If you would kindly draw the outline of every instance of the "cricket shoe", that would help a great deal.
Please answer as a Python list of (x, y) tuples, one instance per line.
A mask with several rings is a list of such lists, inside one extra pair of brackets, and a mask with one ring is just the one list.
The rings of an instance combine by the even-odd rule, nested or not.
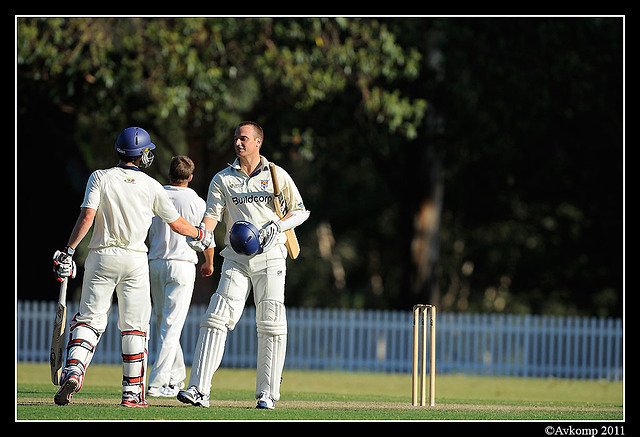
[(197, 390), (196, 386), (191, 386), (186, 390), (180, 390), (177, 395), (177, 400), (183, 403), (201, 407), (205, 408), (209, 408), (209, 396), (201, 393)]
[(261, 393), (256, 406), (256, 409), (266, 409), (273, 410), (275, 407), (275, 402), (272, 397), (263, 392), (261, 392)]
[(176, 384), (168, 384), (161, 387), (149, 387), (147, 394), (148, 396), (157, 397), (176, 397), (180, 390), (184, 387), (184, 383), (182, 382)]
[(147, 402), (141, 395), (141, 393), (136, 393), (125, 391), (122, 395), (122, 400), (120, 405), (125, 407), (138, 408), (138, 407), (143, 408), (148, 406)]
[(81, 376), (75, 373), (70, 373), (68, 377), (64, 379), (62, 383), (60, 388), (54, 396), (54, 401), (56, 405), (68, 405), (70, 401), (72, 396), (78, 391), (81, 385), (80, 380)]

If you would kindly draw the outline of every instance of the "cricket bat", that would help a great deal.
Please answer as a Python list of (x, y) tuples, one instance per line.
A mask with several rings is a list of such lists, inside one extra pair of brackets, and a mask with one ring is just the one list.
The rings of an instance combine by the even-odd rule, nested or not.
[(64, 340), (64, 336), (66, 324), (66, 295), (68, 278), (64, 278), (60, 286), (59, 298), (55, 318), (51, 343), (50, 358), (51, 380), (54, 385), (59, 385), (59, 381), (62, 365)]
[[(274, 204), (277, 215), (281, 220), (283, 217), (280, 202), (280, 190), (279, 185), (276, 174), (275, 166), (273, 163), (269, 163), (269, 167), (273, 183), (274, 195)], [(300, 252), (300, 247), (297, 238), (293, 229), (288, 229), (285, 233), (287, 240), (285, 244), (289, 255), (292, 259), (296, 259)]]

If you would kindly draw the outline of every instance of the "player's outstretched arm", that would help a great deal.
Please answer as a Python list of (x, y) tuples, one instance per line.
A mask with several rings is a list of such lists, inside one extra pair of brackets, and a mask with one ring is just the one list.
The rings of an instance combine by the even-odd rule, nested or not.
[(213, 232), (205, 227), (204, 223), (201, 223), (199, 227), (195, 227), (182, 217), (181, 216), (176, 220), (168, 224), (172, 231), (176, 232), (187, 237), (187, 242), (191, 248), (199, 252), (201, 252), (211, 247), (215, 247), (215, 242), (213, 236)]
[(172, 231), (187, 237), (198, 238), (199, 233), (198, 229), (181, 216), (176, 220), (168, 224)]

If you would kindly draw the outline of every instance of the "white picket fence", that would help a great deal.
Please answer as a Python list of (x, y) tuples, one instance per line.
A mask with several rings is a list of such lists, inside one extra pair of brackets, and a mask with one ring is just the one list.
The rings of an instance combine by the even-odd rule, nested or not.
[[(623, 326), (620, 318), (587, 318), (520, 315), (449, 313), (438, 313), (436, 343), (436, 372), (440, 374), (462, 373), (480, 375), (621, 380), (623, 376)], [(364, 371), (406, 373), (411, 371), (412, 311), (347, 310), (287, 308), (289, 330), (286, 369)], [(16, 353), (18, 361), (46, 363), (49, 359), (49, 346), (55, 309), (55, 302), (18, 301), (16, 319)], [(257, 343), (255, 324), (255, 307), (248, 305), (236, 329), (229, 333), (222, 366), (232, 368), (250, 368), (256, 365)], [(100, 340), (93, 363), (121, 364), (121, 349), (120, 334), (117, 329), (117, 308), (115, 303), (111, 310), (108, 327)], [(192, 305), (181, 338), (186, 364), (190, 365), (197, 340), (200, 320), (206, 309), (206, 305)], [(157, 347), (152, 327), (149, 351), (151, 363)], [(77, 311), (77, 304), (69, 303), (68, 319)]]

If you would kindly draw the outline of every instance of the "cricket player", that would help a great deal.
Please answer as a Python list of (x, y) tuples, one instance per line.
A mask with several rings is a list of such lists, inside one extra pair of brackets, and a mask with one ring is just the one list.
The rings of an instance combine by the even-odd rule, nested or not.
[[(203, 221), (206, 231), (213, 231), (219, 222), (224, 221), (226, 225), (226, 246), (221, 252), (223, 261), (220, 281), (202, 320), (187, 389), (179, 391), (177, 398), (180, 402), (208, 408), (213, 375), (221, 363), (228, 331), (234, 329), (242, 314), (249, 293), (252, 289), (255, 303), (258, 344), (256, 391), (257, 408), (273, 409), (280, 396), (281, 377), (285, 359), (287, 335), (287, 324), (284, 299), (287, 251), (284, 244), (286, 240), (284, 232), (304, 222), (309, 216), (299, 192), (289, 174), (279, 166), (275, 168), (287, 214), (280, 221), (273, 202), (273, 188), (267, 159), (260, 154), (264, 136), (262, 128), (254, 122), (242, 122), (234, 132), (234, 146), (237, 159), (229, 166), (215, 175), (210, 183), (207, 200), (207, 207)], [(204, 250), (205, 264), (213, 262), (213, 248)], [(236, 237), (236, 229), (240, 229), (240, 246), (231, 247), (230, 240)]]
[(179, 214), (162, 185), (141, 171), (152, 163), (154, 146), (148, 133), (140, 127), (129, 127), (119, 134), (114, 146), (119, 158), (118, 165), (109, 169), (93, 171), (88, 180), (81, 211), (64, 250), (54, 253), (54, 273), (58, 279), (75, 276), (75, 263), (72, 258), (76, 249), (93, 224), (93, 232), (88, 248), (79, 310), (71, 322), (66, 362), (61, 374), (60, 388), (54, 396), (54, 402), (59, 405), (67, 405), (73, 395), (81, 389), (86, 371), (93, 356), (101, 335), (105, 331), (114, 290), (117, 294), (119, 314), (118, 327), (121, 333), (123, 372), (121, 405), (128, 407), (146, 407), (145, 390), (148, 332), (151, 310), (146, 238), (153, 216), (158, 215), (173, 231), (197, 241), (200, 245), (192, 247), (201, 251), (213, 244), (213, 234), (202, 227), (196, 228)]
[[(184, 384), (186, 371), (180, 339), (192, 297), (196, 275), (197, 254), (187, 243), (185, 237), (172, 231), (166, 223), (158, 216), (154, 216), (149, 232), (149, 265), (152, 302), (156, 317), (155, 326), (159, 349), (149, 376), (149, 387), (147, 391), (148, 396), (175, 397)], [(193, 224), (199, 224), (204, 216), (206, 203), (195, 191), (188, 186), (192, 179), (195, 166), (192, 160), (186, 156), (177, 156), (172, 158), (169, 169), (169, 184), (164, 187), (180, 215)], [(204, 276), (211, 276), (211, 271)]]

